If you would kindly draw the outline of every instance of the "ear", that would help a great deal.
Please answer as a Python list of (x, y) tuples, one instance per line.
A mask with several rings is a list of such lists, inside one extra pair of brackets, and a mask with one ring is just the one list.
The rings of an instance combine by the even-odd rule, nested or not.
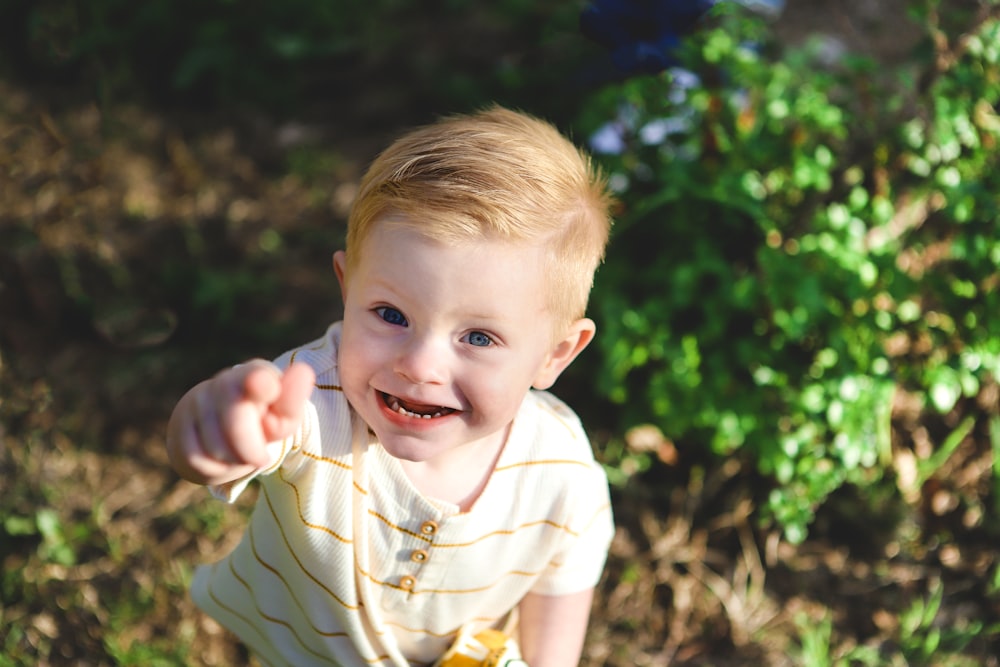
[(532, 384), (534, 388), (544, 390), (552, 386), (559, 376), (579, 354), (592, 340), (596, 331), (596, 326), (593, 321), (587, 318), (583, 318), (572, 323), (563, 338), (556, 342)]
[(333, 254), (332, 259), (333, 267), (340, 286), (342, 300), (346, 300), (346, 253), (342, 250), (338, 250)]

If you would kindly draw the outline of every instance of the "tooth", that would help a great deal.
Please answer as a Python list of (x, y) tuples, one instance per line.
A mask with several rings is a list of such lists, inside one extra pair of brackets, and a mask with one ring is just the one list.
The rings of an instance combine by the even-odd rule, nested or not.
[(445, 414), (451, 412), (450, 410), (440, 409), (431, 414), (426, 414), (413, 412), (405, 408), (397, 397), (386, 394), (385, 403), (393, 411), (408, 417), (420, 419), (430, 419), (442, 417)]

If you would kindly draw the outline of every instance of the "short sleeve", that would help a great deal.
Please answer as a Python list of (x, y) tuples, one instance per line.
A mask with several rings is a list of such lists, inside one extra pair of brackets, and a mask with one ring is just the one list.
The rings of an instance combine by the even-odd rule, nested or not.
[(532, 589), (533, 593), (545, 595), (564, 595), (579, 592), (596, 586), (602, 575), (615, 529), (607, 477), (598, 463), (593, 462), (582, 474), (577, 475), (566, 499), (568, 514), (560, 546), (545, 572), (538, 580)]

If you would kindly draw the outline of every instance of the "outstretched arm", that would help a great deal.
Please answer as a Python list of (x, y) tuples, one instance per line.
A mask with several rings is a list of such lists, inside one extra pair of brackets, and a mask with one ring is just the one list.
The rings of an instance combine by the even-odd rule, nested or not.
[(167, 449), (170, 462), (180, 476), (197, 484), (217, 485), (239, 479), (268, 464), (267, 444), (292, 435), (298, 426), (316, 377), (308, 364), (293, 364), (283, 373), (270, 362), (255, 360), (224, 371), (190, 389), (176, 405), (169, 421), (167, 433)]
[(575, 594), (552, 596), (529, 593), (519, 604), (520, 647), (523, 657), (530, 667), (577, 667), (581, 657), (593, 596), (593, 588)]

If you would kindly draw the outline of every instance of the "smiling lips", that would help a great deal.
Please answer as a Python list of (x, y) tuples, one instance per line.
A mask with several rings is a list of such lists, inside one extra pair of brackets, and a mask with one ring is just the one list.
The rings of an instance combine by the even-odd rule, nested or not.
[(388, 408), (392, 411), (408, 417), (422, 419), (428, 419), (437, 418), (449, 415), (457, 411), (453, 409), (441, 406), (426, 405), (408, 402), (386, 393), (382, 393), (382, 398)]

